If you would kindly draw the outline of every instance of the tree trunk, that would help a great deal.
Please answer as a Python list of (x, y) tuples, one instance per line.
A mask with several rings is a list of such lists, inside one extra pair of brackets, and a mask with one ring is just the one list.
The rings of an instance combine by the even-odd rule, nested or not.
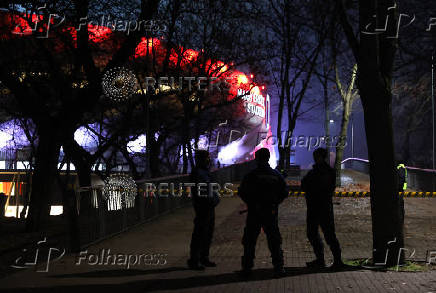
[[(384, 263), (388, 265), (396, 265), (401, 250), (404, 246), (403, 223), (402, 211), (398, 194), (397, 173), (395, 162), (392, 121), (392, 97), (391, 86), (397, 42), (395, 38), (388, 38), (396, 29), (394, 24), (398, 17), (398, 8), (388, 11), (389, 7), (397, 6), (395, 0), (372, 1), (360, 0), (360, 24), (362, 30), (366, 21), (371, 21), (375, 12), (381, 16), (389, 12), (394, 21), (390, 21), (386, 34), (380, 35), (362, 35), (361, 39), (358, 64), (359, 72), (359, 87), (365, 118), (365, 126), (370, 164), (372, 229), (373, 233), (373, 257), (374, 263)], [(381, 18), (376, 18), (377, 25)]]
[[(65, 201), (67, 213), (70, 229), (70, 243), (72, 251), (77, 252), (80, 248), (80, 228), (79, 213), (82, 216), (92, 211), (92, 192), (88, 191), (84, 191), (80, 193), (79, 209), (78, 210), (76, 195), (73, 189), (67, 186), (65, 194)], [(91, 155), (84, 150), (74, 139), (74, 132), (72, 132), (68, 141), (63, 144), (64, 151), (68, 159), (67, 160), (68, 164), (71, 161), (74, 165), (76, 169), (80, 187), (88, 187), (92, 185), (91, 178), (91, 169), (94, 162), (91, 157)]]
[(184, 141), (183, 143), (183, 148), (182, 152), (183, 164), (182, 174), (187, 174), (188, 166), (188, 159), (186, 150), (187, 146)]
[(336, 173), (336, 186), (341, 186), (341, 163), (343, 158), (345, 143), (347, 140), (347, 133), (349, 121), (350, 111), (350, 104), (349, 102), (345, 102), (343, 109), (341, 125), (341, 127), (338, 144), (336, 147), (335, 169)]
[(365, 116), (365, 129), (367, 138), (368, 150), (370, 165), (370, 178), (371, 184), (370, 189), (373, 238), (373, 257), (374, 263), (384, 263), (387, 255), (387, 261), (386, 265), (392, 266), (397, 264), (397, 260), (401, 252), (400, 248), (404, 248), (403, 219), (397, 187), (397, 175), (394, 160), (394, 151), (393, 134), (391, 114), (391, 93), (381, 83), (375, 84), (374, 79), (369, 80), (362, 77), (369, 73), (361, 72), (360, 79), (360, 91), (362, 99)]
[(56, 182), (57, 171), (61, 142), (56, 138), (56, 134), (50, 126), (41, 126), (38, 132), (39, 136), (39, 140), (35, 156), (35, 167), (32, 182), (32, 193), (30, 198), (29, 211), (26, 223), (26, 231), (31, 232), (40, 231), (46, 224), (49, 219), (51, 198), (53, 191), (53, 183)]
[(190, 142), (188, 140), (188, 159), (190, 163), (191, 167), (191, 171), (195, 166), (194, 157), (192, 150), (192, 147)]
[(401, 160), (406, 164), (408, 164), (410, 160), (411, 155), (410, 154), (410, 135), (411, 133), (408, 129), (405, 134), (405, 139), (404, 139), (402, 155)]
[(151, 143), (150, 148), (150, 165), (151, 177), (155, 178), (161, 176), (160, 163), (160, 159), (159, 159), (161, 144), (153, 138), (151, 138), (150, 143)]
[[(286, 140), (283, 144), (282, 137), (282, 122), (284, 106), (285, 92), (285, 82), (289, 82), (288, 81), (284, 79), (284, 78), (288, 78), (284, 76), (281, 80), (281, 89), (279, 99), (278, 119), (277, 120), (277, 131), (278, 153), (278, 163), (279, 169), (283, 169), (284, 167), (284, 149), (286, 146)], [(287, 134), (284, 139), (287, 140)], [(282, 64), (282, 72), (284, 65)], [(283, 72), (280, 77), (282, 78)], [(282, 63), (283, 63), (283, 57), (282, 59)]]
[[(91, 155), (84, 150), (74, 139), (72, 132), (71, 138), (68, 142), (63, 145), (65, 153), (68, 158), (67, 162), (71, 160), (74, 165), (76, 169), (80, 187), (87, 187), (91, 186), (91, 169), (94, 162), (91, 157)], [(91, 192), (83, 192), (80, 197), (80, 214), (91, 208)]]
[[(327, 76), (326, 76), (323, 82), (324, 103), (325, 115), (324, 125), (325, 129), (325, 137), (330, 137), (330, 122), (329, 107), (328, 88), (328, 81)], [(330, 147), (328, 143), (326, 143), (327, 156), (327, 160), (330, 166)]]
[(370, 185), (373, 240), (373, 257), (374, 263), (389, 265), (395, 265), (404, 244), (403, 226), (404, 222), (403, 215), (404, 211), (400, 204), (400, 199), (398, 195), (397, 172), (394, 162), (394, 150), (391, 107), (392, 101), (391, 87), (395, 56), (398, 40), (391, 37), (399, 28), (395, 25), (399, 22), (398, 6), (395, 0), (359, 0), (359, 31), (365, 31), (368, 23), (373, 23), (375, 14), (380, 17), (375, 18), (375, 27), (381, 27), (389, 16), (389, 21), (385, 32), (381, 34), (360, 34), (360, 40), (355, 36), (351, 25), (347, 18), (343, 1), (336, 1), (343, 29), (358, 64), (358, 86), (364, 111), (364, 117), (370, 165)]

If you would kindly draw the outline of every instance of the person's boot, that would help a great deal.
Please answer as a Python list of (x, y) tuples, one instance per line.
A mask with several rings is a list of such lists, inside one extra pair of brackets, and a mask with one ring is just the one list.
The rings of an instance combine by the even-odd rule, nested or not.
[(339, 249), (331, 251), (333, 252), (334, 261), (330, 268), (335, 270), (344, 268), (346, 265), (343, 263), (341, 254), (341, 250)]
[(200, 265), (198, 261), (195, 261), (191, 259), (190, 258), (187, 262), (188, 268), (192, 270), (202, 271), (205, 270), (205, 267), (201, 265)]
[(241, 266), (242, 268), (240, 272), (240, 276), (244, 278), (247, 278), (251, 276), (252, 272), (252, 268), (254, 264), (252, 260), (247, 260), (247, 258), (243, 256), (241, 258)]
[(317, 259), (315, 260), (310, 262), (306, 262), (306, 266), (309, 268), (317, 268), (317, 269), (321, 268), (325, 268), (326, 266), (325, 261), (322, 259)]
[(341, 257), (337, 256), (339, 257), (334, 257), (334, 261), (332, 265), (329, 267), (334, 270), (338, 270), (342, 269), (347, 266), (343, 263), (343, 262), (341, 258)]
[(340, 261), (334, 261), (332, 265), (331, 264), (330, 269), (337, 270), (339, 270), (344, 268), (347, 266), (341, 261), (343, 260), (338, 260)]

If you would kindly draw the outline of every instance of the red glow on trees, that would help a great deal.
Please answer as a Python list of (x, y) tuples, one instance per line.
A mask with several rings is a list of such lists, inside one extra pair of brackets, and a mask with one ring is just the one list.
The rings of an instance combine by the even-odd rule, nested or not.
[(153, 49), (156, 50), (161, 45), (161, 41), (159, 39), (155, 38), (147, 38), (143, 37), (137, 46), (135, 50), (135, 58), (143, 57), (147, 55), (148, 52), (148, 54), (152, 54)]
[[(28, 22), (25, 17), (15, 14), (0, 13), (0, 24), (3, 29), (0, 34), (4, 38), (9, 39), (15, 36), (19, 37), (32, 35), (35, 31), (29, 24), (35, 24), (38, 33), (48, 29), (50, 38), (56, 37), (55, 33), (64, 33), (70, 34), (74, 47), (77, 47), (77, 29), (73, 26), (64, 26), (60, 31), (51, 26), (47, 28), (42, 15), (31, 15), (32, 22)], [(226, 81), (230, 86), (228, 99), (230, 100), (237, 97), (237, 90), (242, 89), (254, 94), (260, 94), (260, 90), (258, 86), (253, 86), (245, 73), (233, 69), (234, 63), (230, 61), (230, 66), (219, 60), (213, 61), (209, 59), (205, 63), (204, 72), (208, 75)], [(201, 65), (199, 58), (201, 52), (191, 49), (184, 49), (182, 46), (175, 49), (171, 49), (169, 60), (170, 66), (175, 67), (180, 66), (182, 70), (189, 65), (192, 73), (198, 72)], [(140, 58), (148, 55), (152, 55), (157, 58), (157, 63), (161, 64), (167, 49), (161, 39), (144, 37), (137, 46), (134, 54), (131, 58)], [(89, 42), (98, 45), (109, 40), (113, 40), (117, 37), (111, 28), (97, 25), (88, 24), (88, 34)], [(56, 50), (61, 51), (67, 49), (63, 43), (59, 42), (56, 47)], [(50, 18), (50, 23), (53, 24), (54, 20)], [(250, 78), (253, 79), (254, 75), (250, 73)], [(202, 56), (205, 51), (201, 48)], [(266, 89), (263, 85), (261, 89)]]

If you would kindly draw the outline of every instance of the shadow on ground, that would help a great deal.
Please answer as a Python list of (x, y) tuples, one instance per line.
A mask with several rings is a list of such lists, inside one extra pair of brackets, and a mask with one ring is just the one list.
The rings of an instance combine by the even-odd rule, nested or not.
[[(129, 292), (147, 292), (161, 290), (176, 290), (229, 284), (243, 282), (248, 282), (269, 280), (274, 278), (272, 269), (255, 269), (250, 277), (246, 278), (241, 277), (238, 271), (231, 272), (217, 275), (200, 275), (183, 278), (168, 278), (154, 279), (135, 281), (116, 284), (92, 284), (72, 286), (40, 287), (42, 288), (20, 288), (8, 289), (7, 292), (73, 292), (77, 293), (79, 289), (81, 293), (99, 290), (129, 290)], [(159, 269), (147, 271), (148, 270), (113, 270), (115, 271), (108, 270), (96, 271), (87, 273), (53, 276), (57, 278), (71, 278), (82, 277), (89, 278), (120, 277), (136, 275), (155, 274), (159, 274), (174, 271), (186, 270), (186, 268), (180, 267), (173, 267), (171, 268)], [(325, 273), (333, 273), (338, 272), (338, 270), (325, 269), (319, 270), (310, 269), (305, 267), (287, 267), (284, 278), (302, 275)], [(362, 270), (360, 267), (347, 266), (339, 271), (352, 271)]]
[(181, 271), (190, 270), (186, 267), (171, 267), (162, 269), (142, 270), (121, 269), (113, 270), (102, 270), (94, 271), (83, 273), (69, 274), (49, 276), (52, 278), (95, 278), (118, 277), (124, 277), (140, 275), (159, 274), (163, 274), (176, 271)]

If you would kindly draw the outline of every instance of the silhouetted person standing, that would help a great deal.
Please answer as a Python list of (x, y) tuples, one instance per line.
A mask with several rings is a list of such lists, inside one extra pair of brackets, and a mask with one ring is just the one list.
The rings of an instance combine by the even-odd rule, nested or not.
[[(399, 221), (400, 221), (402, 225), (404, 225), (405, 213), (404, 195), (403, 192), (406, 192), (407, 186), (407, 169), (403, 161), (399, 160), (397, 167), (398, 183), (398, 198), (399, 202), (400, 214)], [(399, 261), (402, 265), (404, 262), (404, 253), (402, 253)]]
[(279, 172), (271, 168), (268, 163), (270, 154), (268, 149), (262, 148), (255, 153), (255, 159), (257, 163), (257, 168), (246, 175), (241, 183), (239, 190), (239, 194), (241, 198), (247, 205), (248, 210), (242, 243), (244, 247), (244, 254), (241, 260), (243, 276), (248, 276), (251, 272), (252, 267), (254, 266), (255, 248), (258, 236), (262, 227), (267, 237), (268, 245), (271, 255), (275, 273), (278, 277), (284, 274), (283, 252), (281, 248), (282, 239), (280, 233), (278, 225), (278, 206), (287, 196), (286, 182)]
[(401, 192), (402, 192), (406, 191), (407, 187), (407, 170), (405, 164), (401, 161), (400, 160), (397, 166), (398, 182), (398, 191)]
[(327, 157), (327, 151), (323, 148), (318, 148), (313, 153), (315, 163), (313, 167), (303, 179), (301, 184), (302, 190), (306, 192), (307, 214), (307, 237), (314, 250), (316, 256), (316, 260), (307, 263), (307, 267), (316, 267), (318, 268), (325, 267), (324, 248), (319, 232), (319, 226), (323, 230), (324, 237), (332, 252), (334, 259), (333, 267), (339, 267), (343, 266), (341, 255), (341, 248), (336, 236), (335, 229), (332, 198), (335, 188), (335, 170), (328, 165), (326, 161)]
[(189, 268), (196, 270), (204, 270), (204, 267), (215, 267), (216, 263), (209, 261), (209, 251), (213, 235), (215, 222), (215, 208), (219, 202), (219, 198), (217, 194), (212, 192), (210, 184), (212, 181), (210, 171), (211, 160), (208, 152), (203, 150), (197, 150), (195, 154), (196, 165), (191, 174), (190, 178), (192, 183), (204, 183), (208, 184), (202, 188), (201, 194), (198, 194), (198, 188), (194, 188), (191, 193), (192, 195), (192, 201), (195, 213), (194, 226), (190, 247), (190, 258), (187, 262)]

